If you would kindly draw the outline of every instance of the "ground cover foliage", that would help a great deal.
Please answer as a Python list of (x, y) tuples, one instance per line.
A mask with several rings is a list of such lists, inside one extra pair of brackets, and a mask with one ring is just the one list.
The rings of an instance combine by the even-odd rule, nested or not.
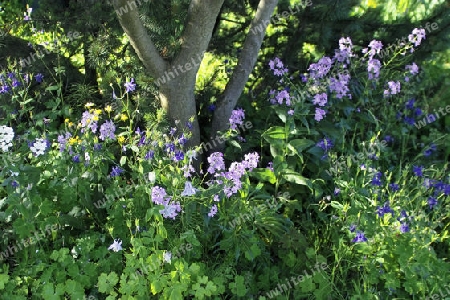
[[(67, 83), (72, 75), (63, 61), (43, 54), (29, 68), (11, 59), (2, 68), (0, 75), (0, 153), (1, 159), (0, 172), (0, 294), (2, 299), (390, 299), (424, 299), (434, 295), (449, 296), (450, 274), (449, 220), (450, 216), (449, 131), (450, 100), (442, 96), (446, 89), (433, 89), (434, 61), (417, 61), (414, 55), (429, 42), (427, 29), (412, 26), (405, 35), (405, 42), (385, 55), (386, 43), (375, 37), (366, 36), (362, 44), (346, 35), (338, 38), (330, 51), (324, 51), (303, 68), (281, 55), (268, 58), (263, 62), (265, 84), (254, 78), (255, 95), (245, 96), (230, 118), (230, 129), (218, 141), (228, 145), (223, 153), (214, 153), (205, 159), (201, 173), (197, 174), (192, 166), (206, 147), (183, 148), (190, 136), (190, 123), (181, 132), (170, 125), (157, 105), (149, 112), (151, 88), (131, 70), (139, 69), (135, 56), (114, 62), (106, 51), (100, 91), (88, 88), (81, 81), (71, 87)], [(80, 41), (61, 29), (34, 35), (36, 41), (53, 41), (55, 56), (76, 57)], [(230, 63), (219, 55), (206, 57), (218, 71), (202, 68), (219, 87)], [(208, 88), (212, 81), (199, 79), (205, 98), (218, 87)], [(202, 103), (205, 120), (215, 105), (212, 101)], [(14, 31), (25, 33), (30, 23), (24, 22)], [(127, 50), (119, 42), (110, 49)], [(92, 53), (98, 44), (90, 44)], [(439, 53), (431, 57), (439, 62)]]

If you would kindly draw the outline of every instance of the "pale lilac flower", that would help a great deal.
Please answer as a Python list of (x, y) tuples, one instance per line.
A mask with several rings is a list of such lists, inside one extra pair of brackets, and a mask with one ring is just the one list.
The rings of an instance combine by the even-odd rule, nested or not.
[(382, 42), (376, 40), (372, 40), (369, 45), (369, 48), (372, 50), (369, 50), (369, 59), (372, 59), (375, 54), (379, 54), (383, 46)]
[(318, 63), (311, 64), (309, 68), (308, 69), (310, 72), (311, 77), (315, 79), (323, 78), (330, 70), (331, 69), (332, 61), (329, 57), (322, 57), (318, 62)]
[(401, 86), (399, 81), (395, 82), (393, 81), (389, 81), (388, 83), (388, 87), (389, 89), (384, 91), (384, 94), (385, 96), (398, 94), (400, 91)]
[(218, 202), (220, 201), (220, 199), (218, 195), (216, 193), (213, 198), (213, 201)]
[(321, 93), (323, 94), (318, 94), (314, 96), (313, 103), (314, 105), (325, 106), (327, 102), (327, 94), (325, 93)]
[(214, 217), (216, 215), (217, 211), (217, 205), (214, 204), (211, 208), (209, 214), (208, 212), (208, 217)]
[(341, 99), (345, 96), (349, 95), (350, 97), (351, 95), (347, 93), (350, 91), (347, 85), (348, 85), (350, 77), (350, 75), (349, 74), (345, 74), (339, 73), (338, 78), (334, 78), (334, 77), (330, 78), (330, 82), (329, 86), (331, 92), (335, 92), (336, 94), (336, 98)]
[(421, 40), (426, 38), (425, 30), (423, 29), (414, 28), (412, 32), (412, 34), (408, 35), (408, 38), (410, 42), (414, 43), (414, 46), (418, 47), (421, 43)]
[(243, 163), (245, 168), (246, 168), (250, 171), (257, 167), (257, 164), (259, 160), (259, 156), (257, 152), (253, 152), (253, 153), (246, 154)]
[(195, 194), (197, 191), (197, 189), (195, 189), (190, 181), (186, 181), (184, 190), (181, 194), (181, 196), (190, 196), (195, 195)]
[(287, 73), (289, 69), (285, 68), (281, 60), (277, 57), (275, 57), (275, 59), (269, 61), (269, 66), (271, 70), (273, 70), (275, 76), (282, 76), (282, 75)]
[(112, 250), (111, 249), (115, 252), (117, 252), (121, 250), (122, 250), (122, 241), (119, 240), (121, 239), (115, 240), (117, 239), (114, 239), (114, 243), (109, 246), (108, 250)]
[(405, 68), (407, 71), (408, 69), (410, 73), (414, 75), (418, 74), (419, 73), (419, 69), (417, 65), (417, 64), (414, 63), (414, 62), (410, 65), (406, 65)]
[(370, 59), (368, 62), (368, 69), (367, 67), (368, 73), (368, 79), (376, 79), (379, 77), (380, 73), (381, 64), (379, 60), (377, 59)]
[(291, 116), (294, 115), (294, 111), (295, 110), (291, 109), (286, 113)]
[(351, 54), (353, 45), (351, 40), (350, 37), (345, 37), (347, 38), (341, 37), (339, 41), (339, 49), (343, 51), (345, 51), (349, 54)]
[(315, 120), (319, 122), (319, 121), (323, 119), (326, 114), (326, 111), (323, 110), (319, 108), (316, 108), (315, 111)]
[(167, 202), (169, 203), (163, 205), (165, 205), (165, 208), (159, 211), (165, 219), (166, 218), (170, 218), (175, 219), (175, 218), (178, 214), (178, 212), (181, 212), (181, 207), (179, 202), (171, 202), (173, 203)]
[(115, 126), (113, 122), (114, 121), (109, 120), (107, 121), (101, 125), (100, 130), (100, 134), (99, 138), (104, 141), (107, 137), (113, 140), (115, 139), (114, 131), (115, 133)]
[(245, 113), (243, 109), (239, 108), (240, 109), (234, 110), (233, 109), (232, 114), (229, 120), (231, 129), (235, 130), (237, 129), (237, 125), (242, 125), (245, 118)]
[(88, 111), (85, 111), (82, 115), (81, 124), (81, 128), (82, 126), (81, 132), (84, 133), (86, 127), (90, 128), (93, 133), (96, 133), (97, 129), (97, 123), (96, 118), (97, 120), (97, 116), (96, 114), (92, 114)]
[(155, 204), (160, 205), (164, 204), (165, 202), (164, 198), (167, 194), (164, 188), (158, 186), (154, 186), (152, 189), (151, 199)]
[(276, 97), (276, 100), (280, 105), (283, 104), (283, 100), (285, 100), (287, 106), (290, 106), (290, 95), (288, 91), (287, 90), (283, 90), (279, 92)]
[(225, 168), (225, 165), (223, 157), (223, 154), (220, 152), (214, 152), (207, 159), (210, 165), (207, 171), (211, 174), (214, 174), (216, 170), (217, 171), (226, 169)]

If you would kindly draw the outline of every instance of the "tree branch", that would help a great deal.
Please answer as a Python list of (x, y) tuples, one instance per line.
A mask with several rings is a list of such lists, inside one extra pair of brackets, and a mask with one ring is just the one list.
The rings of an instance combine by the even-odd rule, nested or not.
[(230, 80), (227, 84), (224, 93), (219, 99), (217, 108), (214, 113), (212, 126), (211, 137), (214, 138), (218, 131), (222, 131), (227, 129), (229, 119), (232, 111), (235, 106), (256, 63), (259, 51), (264, 38), (267, 25), (270, 23), (270, 19), (279, 0), (260, 0), (255, 16), (251, 23), (249, 31), (246, 38), (235, 69)]
[(139, 17), (139, 13), (137, 5), (142, 1), (138, 0), (134, 1), (130, 0), (117, 0), (112, 2), (122, 28), (129, 38), (131, 44), (135, 50), (138, 56), (152, 76), (156, 78), (163, 76), (164, 72), (168, 66), (168, 63), (162, 58), (146, 30), (142, 22)]

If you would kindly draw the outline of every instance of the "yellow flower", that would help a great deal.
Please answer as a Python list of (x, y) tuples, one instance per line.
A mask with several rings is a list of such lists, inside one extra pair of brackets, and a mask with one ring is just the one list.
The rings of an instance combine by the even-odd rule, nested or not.
[(72, 137), (69, 139), (69, 144), (72, 145), (76, 143), (81, 143), (81, 139), (80, 141), (78, 136), (74, 137), (76, 138)]
[(75, 124), (73, 122), (69, 122), (68, 126), (71, 127)]
[(94, 115), (93, 118), (94, 121), (98, 121), (99, 119), (98, 115)]
[(70, 121), (67, 117), (64, 122), (66, 123), (70, 123), (68, 122)]
[(125, 114), (121, 114), (120, 118), (122, 121), (126, 121), (128, 118)]
[(88, 108), (94, 106), (94, 103), (90, 102), (89, 102), (85, 104), (85, 107)]
[(368, 7), (371, 8), (376, 8), (377, 5), (376, 0), (368, 0)]
[(95, 115), (100, 115), (102, 112), (102, 110), (100, 109), (96, 109), (94, 112)]
[(125, 142), (125, 137), (123, 136), (119, 136), (118, 139), (119, 144), (123, 144), (124, 140)]
[(105, 111), (109, 113), (112, 111), (112, 106), (111, 105), (107, 105), (105, 108)]

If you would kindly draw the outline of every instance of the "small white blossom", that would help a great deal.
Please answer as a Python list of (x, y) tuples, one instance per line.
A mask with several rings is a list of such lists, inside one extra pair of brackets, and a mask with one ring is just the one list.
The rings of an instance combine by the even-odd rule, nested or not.
[(148, 175), (148, 179), (150, 182), (150, 183), (154, 184), (156, 180), (156, 177), (155, 172), (149, 172)]
[(47, 143), (45, 139), (39, 138), (41, 139), (37, 139), (30, 148), (31, 151), (37, 156), (43, 155), (44, 154), (47, 147)]
[(3, 126), (4, 125), (0, 126), (0, 148), (3, 152), (7, 152), (12, 145), (12, 143), (11, 143), (14, 137), (14, 132), (12, 128), (11, 127)]
[[(122, 250), (122, 245), (121, 247), (122, 241), (118, 240), (115, 239), (113, 244), (110, 245), (108, 249), (108, 250), (112, 250), (111, 249), (115, 252), (117, 252), (121, 250)], [(121, 242), (118, 242), (119, 241)]]
[(171, 259), (172, 255), (171, 252), (167, 251), (166, 251), (163, 256), (164, 261), (169, 263), (169, 264), (171, 263)]

